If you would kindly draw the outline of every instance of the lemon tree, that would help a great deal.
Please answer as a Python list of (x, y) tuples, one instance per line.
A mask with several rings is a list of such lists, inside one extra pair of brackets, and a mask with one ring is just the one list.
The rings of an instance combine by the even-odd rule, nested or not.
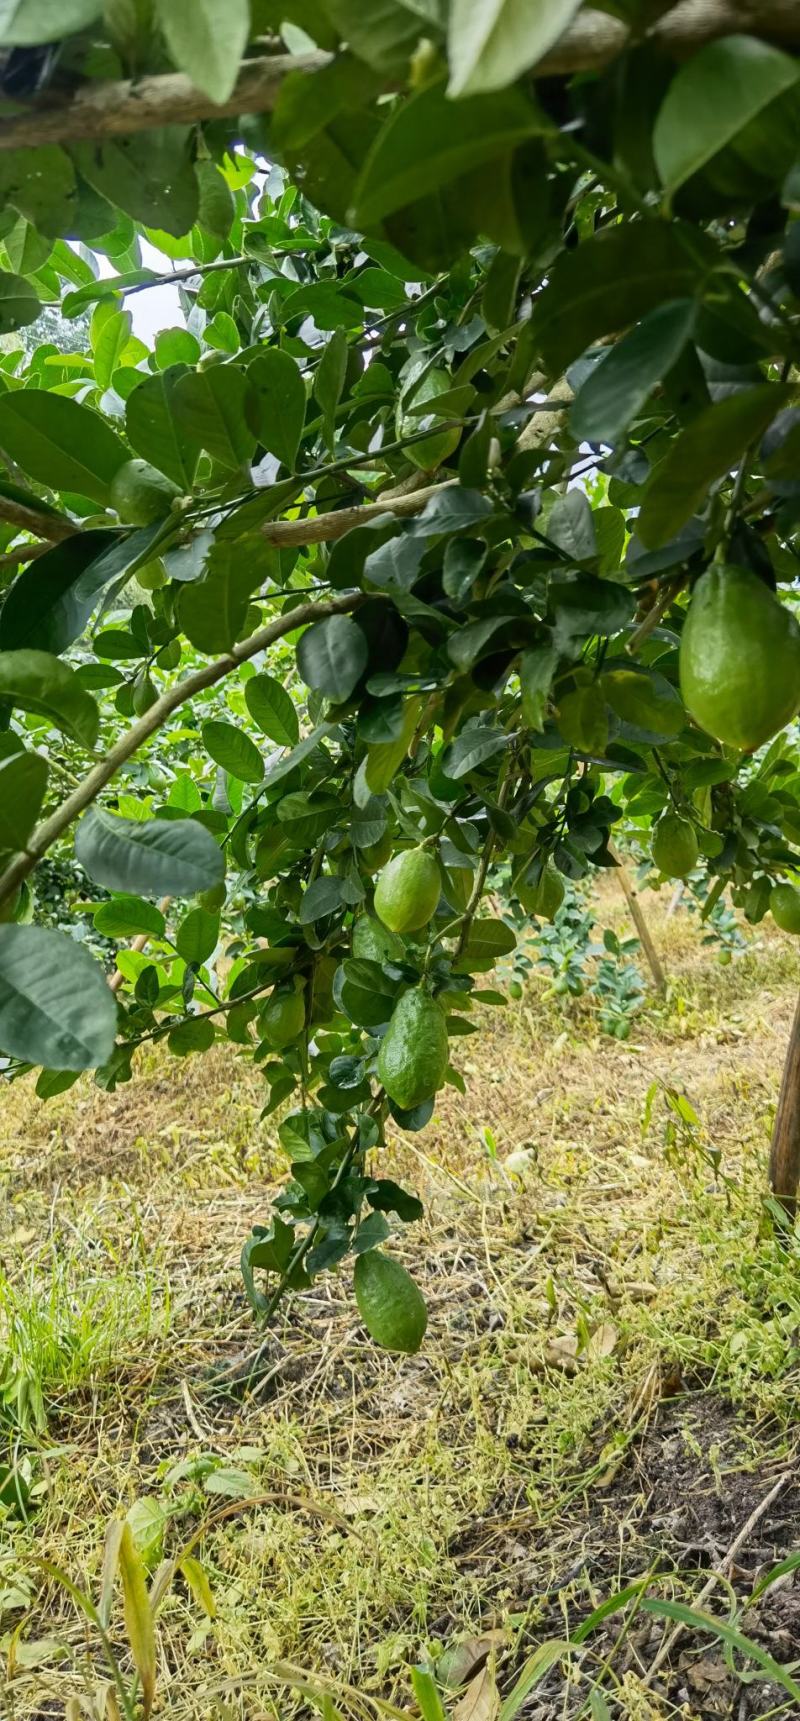
[[(258, 1313), (350, 1256), (362, 1315), (378, 1342), (414, 1350), (425, 1321), (392, 1250), (392, 1232), (421, 1213), (416, 1196), (381, 1174), (385, 1128), (424, 1129), (444, 1083), (463, 1089), (458, 1046), (504, 998), (491, 977), (516, 935), (487, 902), (499, 867), (521, 912), (551, 918), (569, 880), (615, 864), (614, 827), (646, 829), (665, 877), (704, 868), (711, 907), (725, 890), (746, 915), (798, 933), (800, 632), (794, 614), (800, 547), (800, 70), (784, 10), (736, 29), (735, 7), (625, 5), (616, 17), (553, 0), (534, 24), (519, 4), (262, 0), (124, 7), (21, 0), (0, 19), (3, 72), (14, 97), (0, 121), (0, 713), (0, 1048), (7, 1080), (33, 1071), (43, 1100), (91, 1070), (106, 1090), (129, 1079), (140, 1046), (162, 1040), (174, 1057), (200, 1056), (221, 1039), (258, 1063), (291, 1175), (243, 1245), (243, 1278)], [(45, 856), (79, 868), (108, 964), (69, 933), (43, 924), (36, 871)], [(800, 1171), (796, 1145), (779, 1117), (772, 1182), (790, 1205)], [(76, 333), (71, 351), (36, 336), (55, 308)]]

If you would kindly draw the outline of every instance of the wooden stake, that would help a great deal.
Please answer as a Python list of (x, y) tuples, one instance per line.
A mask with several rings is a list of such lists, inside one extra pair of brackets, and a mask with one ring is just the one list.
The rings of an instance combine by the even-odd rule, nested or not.
[(658, 992), (663, 992), (667, 986), (664, 972), (638, 899), (638, 895), (625, 865), (617, 850), (609, 842), (608, 849), (615, 863), (617, 877), (651, 971), (654, 983)]
[(789, 1218), (794, 1221), (797, 1209), (798, 1187), (800, 1183), (800, 998), (795, 1011), (784, 1066), (771, 1143), (769, 1174), (771, 1188)]

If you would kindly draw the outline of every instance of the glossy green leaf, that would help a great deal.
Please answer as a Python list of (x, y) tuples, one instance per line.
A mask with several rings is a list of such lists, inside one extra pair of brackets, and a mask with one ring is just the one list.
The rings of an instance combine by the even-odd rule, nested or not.
[(203, 744), (212, 759), (233, 777), (240, 781), (255, 784), (261, 783), (264, 775), (263, 761), (256, 745), (242, 729), (222, 720), (209, 720), (202, 725)]
[(82, 177), (113, 204), (142, 225), (179, 236), (188, 232), (196, 220), (199, 206), (199, 190), (192, 160), (193, 140), (189, 128), (175, 125), (151, 129), (118, 139), (93, 140), (72, 145), (70, 153)]
[(314, 393), (323, 416), (323, 429), (328, 448), (332, 451), (335, 443), (335, 415), (343, 390), (347, 366), (348, 342), (344, 329), (335, 329), (331, 335), (316, 369), (314, 380)]
[(254, 409), (258, 438), (265, 448), (292, 471), (295, 465), (305, 417), (306, 405), (305, 387), (296, 361), (280, 347), (266, 347), (248, 368), (247, 377), (254, 391), (257, 404)]
[(51, 42), (57, 37), (69, 35), (82, 29), (98, 17), (102, 9), (102, 0), (48, 0), (4, 0), (0, 14), (0, 43), (5, 46), (30, 46)]
[(172, 398), (172, 408), (181, 436), (198, 452), (203, 449), (224, 466), (235, 468), (243, 464), (252, 456), (257, 437), (249, 422), (255, 414), (254, 393), (245, 371), (223, 363), (205, 371), (188, 372), (176, 382)]
[(18, 329), (35, 321), (42, 313), (42, 303), (32, 284), (21, 276), (8, 271), (0, 271), (0, 333), (12, 333)]
[(448, 48), (450, 71), (449, 96), (454, 97), (481, 91), (494, 91), (512, 83), (537, 62), (567, 28), (582, 0), (505, 0), (452, 0), (449, 13)]
[(299, 673), (307, 685), (338, 703), (347, 700), (367, 667), (368, 649), (365, 634), (350, 617), (334, 615), (314, 624), (303, 632), (297, 647), (297, 661)]
[(40, 390), (23, 390), (0, 397), (0, 446), (27, 475), (51, 488), (76, 492), (104, 505), (108, 504), (110, 483), (120, 466), (130, 457), (122, 441), (98, 412), (67, 397)]
[(548, 127), (548, 123), (520, 92), (475, 96), (458, 103), (449, 102), (440, 83), (423, 90), (399, 106), (387, 120), (365, 162), (354, 195), (353, 223), (368, 229), (394, 211), (432, 193), (459, 176)]
[(654, 156), (662, 181), (670, 192), (676, 190), (740, 133), (759, 114), (800, 79), (797, 62), (773, 46), (752, 36), (732, 34), (707, 44), (678, 70), (660, 107), (653, 133)]
[(245, 683), (244, 696), (249, 713), (259, 728), (278, 746), (293, 746), (299, 739), (299, 728), (297, 711), (287, 690), (275, 678), (264, 672), (254, 676)]
[(0, 651), (0, 699), (7, 699), (16, 708), (42, 715), (89, 750), (93, 749), (98, 736), (99, 714), (96, 702), (84, 689), (74, 670), (55, 656), (45, 652), (31, 649)]
[(53, 1069), (79, 1070), (103, 1064), (112, 1053), (116, 1028), (116, 1005), (101, 968), (85, 948), (60, 931), (31, 926), (1, 925), (0, 930), (0, 1047), (5, 1054)]
[(705, 235), (683, 224), (643, 219), (635, 223), (622, 223), (597, 233), (573, 250), (562, 251), (548, 276), (548, 282), (535, 301), (529, 336), (534, 352), (540, 352), (553, 375), (560, 375), (594, 340), (628, 327), (664, 301), (690, 295), (698, 288), (714, 258), (714, 248)]
[(774, 417), (788, 401), (789, 391), (780, 385), (766, 384), (738, 392), (711, 405), (683, 429), (654, 473), (637, 520), (637, 534), (647, 549), (654, 549), (670, 540), (702, 503), (711, 484), (731, 469), (749, 445), (761, 437)]
[(197, 905), (187, 913), (178, 925), (175, 936), (176, 947), (183, 960), (190, 964), (198, 965), (208, 960), (212, 955), (219, 939), (220, 915)]
[(191, 819), (139, 821), (94, 808), (84, 815), (77, 828), (75, 840), (76, 857), (91, 879), (111, 890), (154, 896), (187, 896), (222, 883), (225, 869), (224, 856), (215, 839), (204, 826)]
[(199, 451), (198, 440), (185, 421), (176, 405), (176, 393), (183, 379), (195, 376), (183, 363), (172, 365), (141, 383), (129, 397), (126, 408), (126, 431), (132, 446), (138, 455), (149, 461), (185, 490), (191, 490)]
[(0, 850), (18, 851), (25, 848), (38, 819), (47, 784), (48, 772), (47, 760), (37, 752), (19, 751), (5, 758), (0, 758)]
[(570, 427), (576, 439), (614, 444), (624, 433), (646, 403), (653, 389), (676, 363), (693, 332), (697, 311), (695, 301), (683, 299), (659, 305), (644, 317), (637, 327), (608, 350), (579, 389), (570, 411)]
[(93, 920), (96, 930), (106, 937), (124, 939), (145, 933), (159, 939), (165, 931), (164, 914), (156, 905), (136, 896), (127, 895), (114, 897), (101, 903), (94, 912)]
[(61, 652), (81, 634), (106, 585), (149, 558), (151, 545), (157, 534), (157, 528), (147, 528), (131, 533), (99, 529), (78, 533), (55, 546), (22, 571), (7, 592), (0, 614), (0, 650), (29, 646), (55, 653)]
[(216, 104), (226, 102), (233, 89), (250, 30), (250, 0), (156, 0), (156, 11), (170, 55), (177, 67)]

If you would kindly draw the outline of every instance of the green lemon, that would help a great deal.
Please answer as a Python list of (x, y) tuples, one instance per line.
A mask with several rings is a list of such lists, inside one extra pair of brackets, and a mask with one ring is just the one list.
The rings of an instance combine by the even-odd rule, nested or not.
[(670, 878), (686, 878), (697, 863), (699, 851), (695, 829), (690, 820), (675, 812), (665, 812), (654, 827), (651, 849), (653, 862), (661, 873)]
[(381, 870), (374, 893), (375, 910), (385, 925), (396, 933), (420, 929), (430, 921), (438, 905), (441, 887), (438, 864), (428, 850), (419, 846), (398, 853)]
[[(405, 452), (407, 457), (414, 465), (423, 470), (433, 469), (448, 457), (458, 445), (461, 433), (457, 427), (442, 431), (433, 432), (430, 436), (410, 445)], [(408, 405), (415, 408), (442, 395), (451, 389), (452, 381), (445, 371), (432, 369), (423, 379), (410, 395)], [(423, 429), (426, 415), (404, 411), (401, 405), (398, 409), (396, 424), (398, 440), (411, 436)]]
[(402, 1265), (376, 1248), (357, 1256), (354, 1272), (354, 1287), (359, 1312), (368, 1332), (378, 1345), (392, 1351), (413, 1354), (419, 1350), (427, 1327), (427, 1306), (420, 1290)]
[(427, 992), (414, 987), (402, 995), (394, 1009), (379, 1051), (377, 1064), (378, 1076), (389, 1097), (401, 1110), (410, 1111), (432, 1097), (443, 1082), (449, 1059), (447, 1025), (443, 1009)]
[(173, 482), (148, 462), (138, 457), (126, 462), (117, 470), (110, 484), (109, 494), (111, 505), (125, 523), (140, 526), (153, 524), (169, 515), (172, 501), (182, 493)]
[(198, 893), (197, 901), (199, 906), (211, 912), (215, 912), (222, 908), (226, 899), (226, 884), (222, 882)]
[(274, 992), (260, 1014), (260, 1021), (264, 1037), (274, 1049), (281, 1050), (298, 1038), (305, 1024), (305, 1004), (302, 994), (287, 989)]
[(800, 934), (800, 891), (791, 884), (783, 883), (773, 887), (770, 898), (770, 908), (773, 918), (778, 926), (787, 933)]
[(168, 584), (168, 575), (163, 562), (159, 560), (155, 560), (138, 569), (135, 576), (137, 582), (143, 590), (150, 592), (161, 589)]
[(403, 956), (403, 946), (401, 940), (385, 926), (368, 914), (361, 914), (355, 921), (352, 938), (352, 953), (354, 957), (382, 963), (389, 960)]
[(756, 575), (739, 567), (713, 566), (700, 579), (694, 589), (681, 639), (679, 659), (680, 685), (685, 706), (696, 722), (717, 740), (746, 751), (754, 750), (789, 723), (800, 703), (800, 629), (785, 605), (776, 598)]
[(533, 887), (520, 882), (517, 887), (517, 897), (527, 914), (552, 921), (564, 900), (565, 888), (562, 877), (552, 866), (548, 865), (543, 870), (539, 880)]
[(512, 980), (508, 986), (508, 993), (510, 998), (516, 1001), (520, 1000), (523, 995), (523, 987), (519, 981)]

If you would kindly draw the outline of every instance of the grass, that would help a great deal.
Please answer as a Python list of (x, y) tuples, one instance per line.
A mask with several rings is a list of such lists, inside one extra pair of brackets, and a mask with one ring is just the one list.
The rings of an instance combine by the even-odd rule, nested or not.
[[(179, 1064), (151, 1050), (131, 1084), (110, 1097), (84, 1082), (44, 1108), (26, 1081), (6, 1093), (0, 1147), (0, 1329), (6, 1376), (29, 1381), (27, 1415), (6, 1405), (6, 1445), (31, 1465), (32, 1509), (26, 1519), (0, 1511), (0, 1644), (13, 1674), (0, 1701), (13, 1721), (61, 1715), (71, 1696), (85, 1703), (104, 1673), (98, 1639), (44, 1559), (97, 1599), (107, 1522), (145, 1496), (161, 1507), (169, 1557), (193, 1537), (215, 1602), (212, 1620), (179, 1571), (159, 1611), (158, 1707), (174, 1721), (284, 1714), (326, 1701), (357, 1716), (411, 1703), (409, 1665), (491, 1659), (503, 1695), (538, 1644), (572, 1636), (605, 1598), (650, 1572), (657, 1600), (691, 1604), (748, 1515), (792, 1461), (796, 1436), (800, 1300), (797, 1250), (772, 1238), (761, 1217), (770, 1122), (800, 971), (791, 940), (766, 933), (726, 969), (700, 944), (696, 920), (654, 905), (652, 922), (671, 980), (666, 1001), (650, 1000), (627, 1043), (601, 1036), (585, 1000), (563, 1005), (534, 977), (517, 1007), (487, 1014), (486, 1034), (462, 1050), (467, 1099), (447, 1092), (427, 1133), (394, 1142), (392, 1170), (423, 1195), (427, 1217), (394, 1245), (423, 1285), (431, 1310), (428, 1339), (417, 1359), (379, 1354), (360, 1329), (347, 1270), (296, 1301), (276, 1324), (266, 1379), (244, 1400), (212, 1393), (212, 1371), (249, 1349), (254, 1335), (238, 1281), (238, 1248), (282, 1169), (272, 1123), (261, 1124), (258, 1076), (233, 1049)], [(526, 1699), (526, 1715), (587, 1715), (592, 1685), (614, 1716), (795, 1713), (778, 1685), (735, 1686), (751, 1708), (703, 1709), (706, 1699), (731, 1703), (731, 1673), (700, 1678), (714, 1647), (690, 1630), (691, 1667), (644, 1677), (666, 1627), (651, 1614), (612, 1617), (556, 1659)], [(742, 1619), (781, 1664), (794, 1653), (780, 1639), (792, 1574)], [(761, 1549), (766, 1567), (800, 1543), (800, 1512), (788, 1483)], [(746, 1604), (749, 1567), (715, 1598), (720, 1612)], [(126, 1675), (131, 1662), (118, 1600), (110, 1635)], [(624, 928), (615, 898), (605, 890), (602, 921)]]

